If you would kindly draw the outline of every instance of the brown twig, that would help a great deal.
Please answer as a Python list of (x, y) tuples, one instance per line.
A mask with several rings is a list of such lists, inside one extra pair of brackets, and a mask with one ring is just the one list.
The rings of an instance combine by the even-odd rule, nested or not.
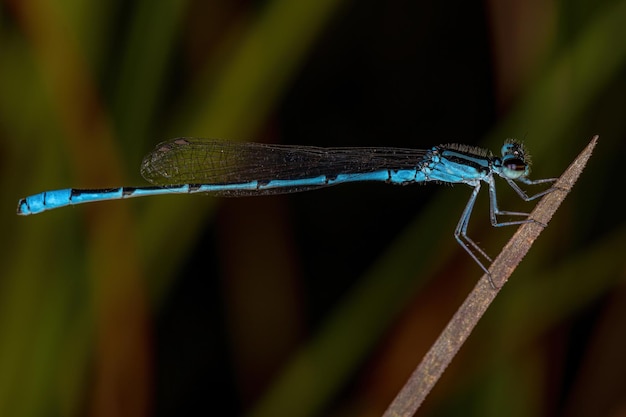
[(537, 222), (523, 224), (506, 245), (490, 267), (491, 277), (498, 288), (494, 289), (490, 284), (487, 275), (483, 276), (453, 317), (386, 411), (383, 417), (412, 417), (443, 373), (497, 294), (552, 217), (575, 183), (587, 162), (598, 140), (597, 134), (557, 181), (554, 186), (556, 190), (543, 197), (529, 216)]

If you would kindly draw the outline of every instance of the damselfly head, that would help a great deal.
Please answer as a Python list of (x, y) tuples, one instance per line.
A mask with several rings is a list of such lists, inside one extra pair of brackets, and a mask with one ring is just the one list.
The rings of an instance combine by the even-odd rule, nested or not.
[(530, 158), (525, 152), (525, 150), (522, 144), (513, 140), (507, 140), (502, 148), (502, 168), (501, 168), (503, 176), (510, 179), (515, 179), (528, 176), (530, 172)]

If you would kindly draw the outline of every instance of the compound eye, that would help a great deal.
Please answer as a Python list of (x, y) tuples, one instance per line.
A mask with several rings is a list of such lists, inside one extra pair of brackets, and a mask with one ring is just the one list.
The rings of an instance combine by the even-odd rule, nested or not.
[(509, 157), (523, 158), (524, 156), (523, 149), (522, 149), (520, 144), (516, 143), (505, 143), (501, 150), (502, 155), (504, 158)]
[(516, 179), (528, 174), (528, 164), (523, 160), (519, 158), (510, 158), (503, 162), (502, 171), (504, 175), (508, 178), (512, 179)]

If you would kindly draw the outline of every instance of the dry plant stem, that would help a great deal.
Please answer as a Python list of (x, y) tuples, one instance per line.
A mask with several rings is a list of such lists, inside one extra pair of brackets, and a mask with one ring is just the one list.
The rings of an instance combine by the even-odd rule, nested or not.
[(383, 417), (410, 417), (415, 413), (480, 319), (499, 291), (525, 255), (567, 195), (583, 170), (598, 140), (597, 134), (588, 145), (555, 183), (556, 190), (543, 197), (529, 216), (537, 222), (522, 224), (489, 268), (493, 281), (498, 288), (494, 289), (490, 284), (487, 275), (483, 276), (453, 317), (386, 411)]

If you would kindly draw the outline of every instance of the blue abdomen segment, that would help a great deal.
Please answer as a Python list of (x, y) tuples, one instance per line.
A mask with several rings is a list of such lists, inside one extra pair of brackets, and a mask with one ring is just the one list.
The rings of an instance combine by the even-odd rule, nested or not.
[(332, 176), (326, 175), (319, 175), (311, 178), (259, 180), (237, 183), (205, 184), (192, 184), (161, 186), (137, 187), (123, 187), (107, 189), (64, 189), (43, 192), (26, 198), (19, 201), (17, 211), (18, 215), (28, 215), (66, 206), (91, 202), (122, 199), (153, 195), (206, 193), (215, 195), (236, 197), (288, 193), (310, 190), (348, 182), (379, 181), (397, 184), (406, 184), (424, 180), (423, 172), (407, 169), (405, 170), (380, 170), (364, 173), (345, 173)]
[(36, 214), (51, 208), (61, 207), (70, 204), (72, 189), (63, 189), (61, 190), (57, 190), (49, 191), (34, 195), (28, 197), (20, 200), (18, 204), (18, 214), (23, 215)]

